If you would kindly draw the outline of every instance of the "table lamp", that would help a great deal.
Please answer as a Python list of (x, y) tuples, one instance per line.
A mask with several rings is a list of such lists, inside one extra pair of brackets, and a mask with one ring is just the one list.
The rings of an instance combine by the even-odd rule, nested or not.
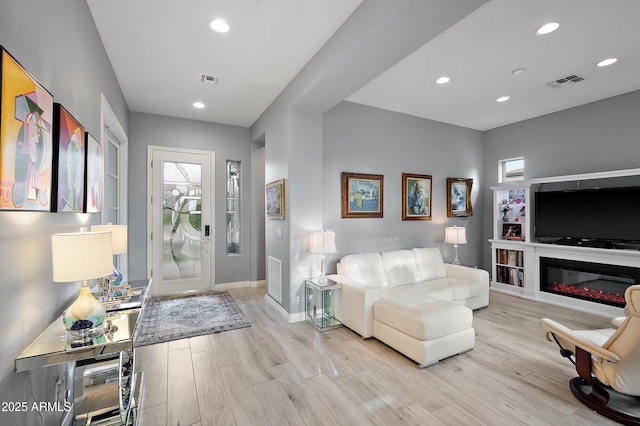
[(81, 232), (73, 233), (55, 234), (51, 236), (53, 282), (82, 282), (79, 296), (63, 314), (63, 320), (67, 333), (67, 340), (71, 343), (82, 343), (93, 339), (104, 333), (103, 324), (106, 314), (106, 308), (94, 298), (88, 285), (88, 280), (105, 276), (112, 271), (112, 238), (110, 233), (104, 232)]
[(335, 244), (335, 233), (332, 231), (322, 231), (314, 232), (311, 233), (310, 248), (310, 253), (320, 254), (320, 276), (319, 278), (320, 282), (326, 281), (326, 278), (324, 274), (324, 268), (325, 254), (332, 253), (338, 253)]
[(445, 227), (445, 243), (452, 244), (455, 250), (455, 258), (452, 263), (457, 265), (461, 263), (460, 262), (458, 256), (458, 244), (467, 244), (466, 236), (466, 232), (464, 227), (452, 226), (454, 227)]
[[(123, 254), (127, 252), (127, 225), (112, 225), (110, 222), (105, 225), (91, 225), (91, 232), (111, 232), (111, 236), (113, 244), (113, 255)], [(114, 287), (119, 286), (122, 282), (122, 273), (116, 267), (114, 262), (113, 267), (110, 275), (100, 278), (98, 281), (102, 290), (101, 302), (106, 303), (113, 302), (115, 298), (114, 291)]]

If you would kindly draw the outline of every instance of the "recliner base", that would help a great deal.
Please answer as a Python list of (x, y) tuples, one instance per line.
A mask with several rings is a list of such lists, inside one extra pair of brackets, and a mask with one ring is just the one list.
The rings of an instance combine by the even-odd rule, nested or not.
[(612, 389), (606, 389), (603, 387), (592, 383), (580, 377), (576, 377), (570, 380), (570, 388), (575, 397), (583, 404), (600, 414), (608, 418), (623, 424), (633, 426), (640, 426), (640, 397), (635, 397), (621, 394)]

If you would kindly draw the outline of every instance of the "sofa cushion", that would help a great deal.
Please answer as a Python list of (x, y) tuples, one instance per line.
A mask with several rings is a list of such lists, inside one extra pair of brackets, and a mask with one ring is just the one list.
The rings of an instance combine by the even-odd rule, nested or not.
[(418, 300), (431, 298), (448, 301), (454, 301), (454, 294), (453, 290), (441, 285), (425, 285), (431, 282), (409, 284), (392, 288), (383, 289), (380, 294), (382, 299), (387, 299), (402, 303), (413, 304)]
[(414, 248), (412, 251), (416, 261), (416, 265), (419, 273), (419, 278), (415, 282), (425, 281), (434, 279), (447, 277), (446, 269), (440, 252), (438, 248)]
[(410, 250), (399, 250), (397, 251), (382, 253), (382, 259), (383, 265), (386, 275), (388, 286), (393, 287), (419, 282), (419, 274), (414, 256)]
[(341, 273), (351, 279), (369, 286), (387, 286), (387, 282), (381, 256), (375, 253), (366, 254), (348, 255), (342, 258), (340, 262)]
[(431, 340), (463, 330), (472, 326), (473, 316), (471, 309), (458, 304), (432, 298), (426, 298), (410, 304), (397, 302), (389, 299), (384, 299), (374, 305), (374, 316), (375, 320), (394, 328), (419, 340)]
[(481, 283), (457, 278), (448, 278), (443, 278), (435, 279), (419, 283), (420, 286), (449, 289), (452, 293), (452, 299), (438, 297), (445, 300), (451, 300), (455, 301), (468, 299), (480, 296), (483, 287)]

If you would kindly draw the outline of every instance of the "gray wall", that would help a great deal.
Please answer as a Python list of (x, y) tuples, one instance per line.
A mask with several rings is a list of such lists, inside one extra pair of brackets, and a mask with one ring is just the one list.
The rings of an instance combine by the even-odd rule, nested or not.
[[(57, 320), (62, 311), (78, 293), (79, 284), (52, 283), (50, 237), (53, 233), (78, 231), (80, 227), (100, 223), (99, 214), (15, 212), (0, 212), (0, 270), (2, 274), (0, 281), (0, 322), (3, 326), (3, 340), (0, 346), (0, 393), (2, 401), (27, 402), (30, 409), (25, 413), (12, 413), (0, 411), (0, 425), (15, 425), (59, 424), (64, 413), (31, 411), (31, 403), (54, 401), (55, 385), (58, 375), (70, 371), (70, 364), (19, 373), (14, 373), (14, 360), (52, 321)], [(1, 0), (0, 5), (0, 43), (54, 95), (54, 101), (62, 103), (99, 141), (101, 135), (100, 122), (101, 91), (105, 95), (123, 127), (127, 129), (127, 106), (85, 1), (52, 2), (47, 0)]]
[[(149, 197), (147, 193), (147, 150), (149, 145), (211, 151), (215, 151), (215, 232), (219, 237), (215, 239), (215, 283), (226, 283), (250, 280), (250, 268), (251, 252), (250, 248), (251, 174), (251, 147), (248, 128), (133, 112), (131, 112), (129, 124), (129, 245), (129, 275), (131, 280), (147, 278), (147, 201)], [(226, 255), (226, 173), (226, 160), (240, 160), (242, 169), (241, 188), (243, 195), (241, 209), (241, 255)]]
[(489, 188), (498, 183), (498, 162), (503, 159), (525, 156), (525, 179), (636, 168), (640, 167), (640, 121), (637, 116), (640, 111), (640, 90), (585, 105), (498, 128), (485, 132), (485, 147), (484, 158), (485, 180), (484, 194), (485, 208), (483, 212), (485, 235), (484, 266), (490, 271), (490, 245), (486, 241), (492, 237), (492, 192)]
[[(328, 270), (335, 271), (335, 262), (346, 254), (420, 247), (439, 247), (445, 260), (450, 262), (454, 255), (452, 246), (443, 243), (445, 226), (466, 226), (468, 244), (459, 246), (459, 256), (462, 264), (480, 267), (482, 258), (483, 202), (481, 195), (485, 186), (482, 164), (483, 152), (483, 133), (478, 131), (347, 102), (342, 102), (325, 114), (324, 121), (323, 218), (325, 227), (335, 231), (338, 253), (328, 258)], [(341, 172), (371, 173), (384, 175), (384, 218), (341, 218)], [(432, 221), (402, 221), (402, 173), (432, 175)], [(475, 216), (462, 218), (447, 218), (446, 199), (446, 181), (448, 177), (473, 178), (472, 199)]]
[[(281, 259), (283, 270), (283, 309), (290, 313), (300, 313), (304, 311), (302, 300), (303, 278), (313, 273), (318, 258), (308, 254), (308, 232), (323, 226), (328, 228), (321, 214), (326, 207), (313, 194), (321, 193), (324, 183), (318, 164), (322, 155), (323, 133), (323, 114), (375, 77), (485, 3), (485, 0), (460, 0), (455, 2), (414, 0), (393, 1), (369, 0), (361, 4), (251, 127), (252, 140), (264, 134), (265, 146), (266, 182), (284, 178), (290, 183), (285, 186), (285, 199), (289, 215), (282, 221), (266, 221), (266, 255)], [(282, 238), (276, 237), (276, 229), (282, 230)]]

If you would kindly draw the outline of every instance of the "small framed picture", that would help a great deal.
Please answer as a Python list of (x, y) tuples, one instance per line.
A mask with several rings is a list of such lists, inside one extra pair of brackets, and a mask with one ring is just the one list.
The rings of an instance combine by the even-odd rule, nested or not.
[(431, 199), (432, 175), (423, 175), (403, 173), (402, 176), (402, 220), (432, 220)]
[(522, 240), (522, 233), (521, 224), (511, 224), (505, 223), (502, 227), (502, 239), (513, 240)]
[(101, 144), (88, 132), (85, 132), (86, 140), (86, 190), (85, 213), (96, 213), (101, 211), (103, 192), (102, 188), (103, 182), (103, 166), (104, 158)]
[(265, 188), (266, 204), (266, 210), (267, 218), (272, 219), (284, 219), (285, 215), (284, 190), (284, 179), (280, 179), (280, 180), (267, 184)]
[(383, 218), (383, 175), (353, 173), (343, 172), (341, 176), (342, 198), (342, 218)]
[(473, 214), (471, 199), (471, 192), (473, 183), (473, 179), (455, 178), (447, 178), (447, 217), (459, 217), (472, 216)]

